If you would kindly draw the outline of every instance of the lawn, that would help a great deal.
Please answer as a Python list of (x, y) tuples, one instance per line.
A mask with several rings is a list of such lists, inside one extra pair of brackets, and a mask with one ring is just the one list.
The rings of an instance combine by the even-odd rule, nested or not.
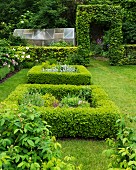
[[(101, 85), (105, 90), (108, 94), (111, 99), (118, 105), (123, 114), (128, 114), (134, 116), (136, 116), (136, 66), (109, 66), (108, 62), (95, 60), (92, 59), (91, 64), (91, 66), (87, 68), (92, 74), (92, 80), (94, 84)], [(83, 170), (107, 170), (107, 166), (109, 162), (109, 160), (102, 154), (103, 150), (107, 148), (105, 141), (88, 140), (74, 139), (71, 139), (67, 140), (60, 140), (58, 141), (62, 144), (62, 148), (63, 156), (67, 155), (76, 157), (76, 159), (75, 163), (84, 165), (83, 166)], [(1, 84), (0, 85), (0, 101), (4, 100), (11, 91), (14, 90), (17, 85), (21, 83), (25, 83), (26, 81), (26, 75), (28, 70), (27, 69), (23, 69), (5, 82)]]
[(24, 69), (18, 72), (18, 73), (11, 77), (6, 81), (0, 84), (0, 102), (6, 98), (16, 87), (17, 86), (22, 83), (22, 84), (25, 83), (26, 83), (28, 69)]

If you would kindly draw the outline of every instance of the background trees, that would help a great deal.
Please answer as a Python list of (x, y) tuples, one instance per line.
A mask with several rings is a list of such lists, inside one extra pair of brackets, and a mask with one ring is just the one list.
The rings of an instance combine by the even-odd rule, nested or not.
[(77, 5), (82, 4), (101, 4), (105, 3), (109, 4), (120, 5), (124, 9), (123, 28), (124, 39), (124, 43), (129, 43), (133, 44), (136, 43), (136, 0), (82, 0), (38, 0), (40, 1), (34, 0), (17, 0), (19, 1), (13, 0), (1, 0), (0, 3), (1, 14), (0, 17), (0, 38), (8, 38), (9, 34), (16, 28), (44, 28), (71, 27), (75, 27), (76, 13), (76, 9)]

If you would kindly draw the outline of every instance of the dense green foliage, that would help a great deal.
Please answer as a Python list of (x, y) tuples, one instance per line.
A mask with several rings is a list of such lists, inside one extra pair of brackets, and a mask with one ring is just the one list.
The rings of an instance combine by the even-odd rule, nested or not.
[(21, 85), (17, 87), (15, 91), (12, 92), (9, 96), (4, 102), (5, 103), (11, 106), (14, 105), (12, 104), (18, 105), (22, 99), (25, 93), (32, 92), (39, 92), (43, 95), (47, 93), (49, 93), (56, 97), (58, 100), (62, 98), (68, 94), (73, 95), (79, 95), (79, 92), (81, 92), (81, 96), (85, 96), (85, 97), (90, 103), (91, 107), (84, 108), (84, 107), (71, 108), (63, 107), (53, 107), (55, 108), (49, 107), (42, 107), (34, 106), (36, 109), (42, 113), (42, 118), (47, 121), (50, 126), (51, 124), (51, 130), (54, 135), (58, 137), (71, 137), (94, 138), (105, 138), (111, 136), (115, 136), (116, 132), (115, 124), (116, 120), (120, 117), (118, 108), (116, 107), (114, 103), (110, 101), (107, 95), (100, 87), (96, 86), (87, 86), (65, 85), (45, 85), (31, 84), (27, 84), (25, 85)]
[(84, 5), (95, 4), (99, 4), (120, 5), (124, 10), (123, 25), (123, 29), (124, 43), (136, 43), (136, 35), (135, 31), (136, 25), (136, 13), (135, 15), (136, 7), (136, 1), (134, 0), (110, 0), (112, 1), (106, 0), (76, 0), (78, 1), (70, 0), (41, 0), (37, 2), (36, 0), (28, 0), (30, 1), (23, 0), (19, 0), (16, 2), (15, 0), (9, 1), (11, 0), (5, 0), (7, 1), (2, 0), (0, 3), (1, 14), (0, 19), (0, 35), (1, 39), (3, 37), (8, 38), (9, 34), (16, 28), (44, 28), (65, 27), (75, 27), (76, 13), (76, 9), (77, 5), (86, 4)]
[(117, 63), (123, 56), (124, 52), (122, 44), (123, 43), (122, 30), (122, 16), (123, 16), (121, 8), (118, 6), (111, 5), (113, 6), (105, 5), (79, 5), (77, 9), (76, 27), (77, 33), (77, 37), (78, 45), (80, 45), (84, 48), (89, 50), (90, 48), (90, 37), (89, 32), (91, 24), (89, 23), (97, 22), (95, 23), (105, 24), (109, 26), (109, 30), (105, 33), (107, 34), (105, 38), (106, 40), (106, 45), (108, 45), (108, 56), (110, 59), (110, 63), (113, 65)]
[[(124, 170), (124, 169), (135, 170), (136, 168), (136, 143), (135, 145), (136, 137), (134, 131), (134, 129), (127, 126), (126, 125), (126, 121), (125, 123), (124, 118), (117, 120), (116, 125), (118, 128), (117, 139), (107, 139), (107, 143), (109, 144), (110, 148), (104, 152), (111, 158), (111, 162), (109, 165), (109, 170), (117, 170), (115, 169)], [(128, 118), (131, 123), (136, 119), (133, 118)]]
[(35, 66), (29, 70), (28, 75), (28, 83), (43, 84), (69, 84), (82, 85), (90, 85), (91, 83), (91, 74), (84, 66), (76, 65), (75, 66), (76, 70), (77, 68), (77, 72), (47, 72), (42, 70), (42, 65), (40, 66)]
[[(69, 62), (68, 59), (69, 57), (70, 59), (70, 55), (77, 52), (77, 47), (28, 47), (19, 46), (15, 47), (11, 47), (15, 49), (15, 55), (18, 55), (22, 60), (27, 62), (32, 61), (33, 63), (35, 62), (42, 63), (40, 62), (45, 62), (47, 60), (54, 63), (55, 62), (59, 62), (64, 63)], [(29, 58), (27, 57), (25, 56), (29, 56)]]
[(124, 56), (119, 62), (120, 65), (125, 65), (129, 64), (136, 65), (136, 45), (124, 45), (125, 51)]
[[(1, 108), (0, 119), (0, 125), (1, 123), (0, 130), (1, 137), (0, 142), (0, 167), (1, 169), (18, 170), (48, 170), (52, 168), (54, 169), (58, 169), (62, 170), (66, 169), (75, 170), (80, 168), (76, 167), (70, 163), (68, 163), (68, 164), (60, 159), (61, 157), (61, 150), (60, 152), (61, 145), (54, 139), (56, 138), (51, 135), (51, 131), (49, 130), (50, 126), (46, 122), (41, 119), (40, 113), (39, 113), (34, 109), (29, 107), (29, 109), (22, 105), (17, 109), (11, 110), (7, 109), (3, 109), (3, 105)], [(71, 159), (70, 157), (69, 160)]]

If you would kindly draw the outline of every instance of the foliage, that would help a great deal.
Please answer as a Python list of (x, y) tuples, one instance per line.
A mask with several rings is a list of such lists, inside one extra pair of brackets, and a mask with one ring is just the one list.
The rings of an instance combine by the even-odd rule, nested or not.
[(8, 39), (11, 46), (27, 46), (28, 44), (28, 42), (24, 39), (22, 39), (18, 36), (14, 36), (11, 34), (10, 34)]
[(3, 47), (1, 47), (0, 50), (0, 67), (7, 66), (10, 68), (11, 66), (11, 70), (14, 69), (12, 70), (17, 69), (18, 69), (19, 65), (19, 61), (17, 57), (16, 59), (14, 56), (14, 50), (11, 49), (7, 46)]
[[(66, 64), (65, 63), (68, 59), (69, 54), (74, 53), (78, 52), (77, 51), (77, 47), (35, 47), (29, 46), (31, 47), (26, 47), (20, 46), (22, 47), (17, 46), (15, 47), (14, 48), (17, 55), (20, 54), (22, 57), (22, 52), (25, 52), (26, 55), (30, 55), (31, 59), (31, 60), (34, 64), (36, 62), (41, 63), (47, 61), (47, 60), (51, 62), (50, 63), (58, 62), (62, 64)], [(28, 59), (28, 61), (30, 60), (25, 57), (22, 59), (27, 62)]]
[(77, 31), (77, 37), (78, 45), (81, 45), (83, 49), (91, 50), (90, 49), (90, 39), (89, 35), (90, 23), (97, 22), (95, 23), (106, 24), (110, 26), (110, 28), (108, 32), (108, 37), (110, 37), (108, 40), (109, 49), (108, 49), (110, 61), (111, 64), (113, 65), (117, 64), (120, 59), (122, 58), (124, 53), (123, 46), (121, 46), (123, 41), (122, 32), (122, 19), (123, 13), (122, 9), (118, 6), (103, 4), (105, 5), (79, 5), (77, 9), (76, 27)]
[(21, 14), (19, 21), (16, 25), (17, 29), (28, 29), (31, 28), (29, 29), (33, 28), (32, 19), (33, 21), (34, 13), (30, 12), (31, 11), (26, 11), (22, 16)]
[(44, 99), (44, 106), (47, 107), (51, 107), (52, 106), (53, 107), (57, 107), (59, 105), (59, 101), (55, 98), (56, 97), (49, 93), (46, 93), (46, 94), (41, 97)]
[(85, 99), (78, 97), (80, 96), (72, 95), (72, 96), (68, 94), (69, 95), (65, 96), (61, 99), (60, 106), (63, 107), (90, 107), (90, 103), (87, 102), (89, 101), (85, 101)]
[(26, 93), (26, 95), (25, 93), (23, 97), (21, 101), (20, 99), (20, 104), (31, 106), (31, 105), (40, 106), (44, 106), (44, 100), (39, 93)]
[[(109, 170), (117, 170), (115, 169), (123, 170), (127, 169), (131, 170), (135, 170), (136, 168), (136, 147), (135, 143), (136, 141), (136, 137), (133, 129), (129, 127), (127, 127), (125, 122), (123, 118), (118, 120), (117, 121), (116, 125), (118, 128), (117, 139), (108, 139), (107, 142), (109, 144), (110, 148), (109, 150), (105, 151), (109, 156), (111, 158), (111, 162), (109, 166)], [(130, 121), (134, 120), (134, 118), (132, 119), (129, 118)]]
[[(50, 72), (53, 70), (51, 69), (47, 71), (46, 70), (42, 71), (43, 70), (42, 65), (38, 65), (40, 66), (35, 66), (29, 70), (28, 75), (28, 83), (45, 84), (43, 83), (50, 84), (72, 84), (79, 85), (84, 84), (82, 85), (87, 85), (91, 84), (91, 77), (92, 77), (90, 73), (84, 66), (78, 65), (70, 65), (69, 68), (70, 68), (71, 72)], [(47, 61), (44, 66), (46, 68), (49, 68)], [(76, 72), (73, 72), (72, 72), (74, 66), (74, 71), (75, 71), (76, 68)], [(57, 68), (58, 69), (54, 71), (56, 71), (59, 69)]]
[(125, 51), (125, 55), (124, 56), (119, 62), (120, 65), (129, 65), (127, 64), (131, 65), (129, 64), (134, 65), (136, 65), (136, 45), (124, 45)]
[(37, 8), (38, 8), (36, 15), (34, 15), (33, 20), (33, 24), (34, 28), (61, 28), (66, 27), (67, 22), (65, 18), (63, 16), (64, 11), (65, 13), (66, 7), (64, 6), (60, 3), (62, 1), (56, 0), (58, 1), (54, 0), (45, 0), (47, 1), (43, 0), (41, 0), (36, 4), (38, 4)]
[(78, 96), (80, 91), (82, 91), (82, 95), (81, 96), (85, 95), (86, 96), (85, 100), (90, 102), (92, 103), (91, 107), (81, 107), (73, 108), (61, 107), (63, 108), (57, 107), (54, 108), (50, 107), (42, 107), (34, 106), (37, 110), (41, 112), (42, 119), (47, 121), (51, 126), (51, 130), (53, 134), (57, 137), (71, 137), (94, 138), (104, 138), (112, 136), (115, 136), (117, 128), (115, 127), (115, 123), (118, 118), (120, 117), (119, 110), (112, 101), (111, 102), (105, 93), (100, 87), (94, 86), (87, 86), (65, 85), (51, 85), (43, 84), (45, 85), (35, 84), (25, 84), (27, 85), (22, 85), (18, 86), (14, 92), (12, 92), (4, 102), (8, 104), (12, 102), (12, 104), (18, 105), (18, 102), (27, 91), (31, 92), (35, 91), (39, 92), (43, 95), (47, 93), (49, 93), (59, 100), (68, 94), (72, 95), (76, 95)]
[(60, 41), (58, 42), (54, 42), (49, 45), (51, 46), (60, 47), (64, 47), (71, 46), (73, 45), (65, 41)]
[(72, 170), (81, 169), (69, 163), (66, 163), (60, 159), (60, 150), (61, 146), (57, 141), (56, 143), (55, 137), (51, 136), (51, 133), (49, 129), (51, 127), (47, 125), (47, 123), (40, 118), (40, 114), (30, 107), (29, 109), (24, 106), (19, 108), (19, 110), (15, 110), (11, 111), (4, 110), (0, 115), (0, 121), (1, 125), (0, 130), (1, 137), (0, 142), (1, 146), (0, 147), (0, 168), (13, 170), (14, 169), (22, 170), (27, 169), (33, 170), (44, 169), (56, 168), (57, 169), (66, 169), (70, 168), (70, 170)]

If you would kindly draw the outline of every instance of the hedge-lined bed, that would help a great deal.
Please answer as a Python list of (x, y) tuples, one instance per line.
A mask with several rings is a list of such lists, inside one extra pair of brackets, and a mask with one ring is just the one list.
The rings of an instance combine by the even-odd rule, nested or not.
[(90, 85), (91, 83), (91, 74), (85, 67), (81, 65), (76, 65), (72, 67), (75, 67), (77, 70), (77, 72), (50, 72), (42, 71), (42, 65), (38, 66), (35, 66), (29, 70), (28, 74), (27, 75), (28, 79), (28, 83), (43, 84), (65, 84), (82, 85)]
[(41, 115), (44, 120), (46, 120), (49, 125), (51, 125), (51, 130), (54, 136), (62, 138), (63, 137), (70, 137), (93, 138), (101, 138), (101, 139), (115, 136), (116, 132), (117, 132), (117, 128), (115, 125), (116, 120), (120, 117), (120, 113), (119, 110), (112, 101), (110, 101), (105, 91), (98, 86), (92, 85), (86, 86), (64, 85), (56, 85), (30, 84), (26, 84), (24, 85), (19, 85), (16, 89), (16, 90), (12, 92), (4, 102), (6, 105), (10, 105), (10, 109), (13, 105), (13, 107), (17, 107), (19, 104), (25, 93), (34, 91), (38, 91), (43, 94), (48, 93), (50, 93), (59, 99), (63, 96), (68, 95), (66, 94), (70, 93), (75, 95), (80, 93), (78, 92), (81, 90), (86, 94), (87, 94), (90, 99), (91, 103), (91, 107), (85, 108), (81, 108), (79, 107), (75, 108), (47, 107), (43, 107), (33, 106), (36, 110), (41, 112)]

